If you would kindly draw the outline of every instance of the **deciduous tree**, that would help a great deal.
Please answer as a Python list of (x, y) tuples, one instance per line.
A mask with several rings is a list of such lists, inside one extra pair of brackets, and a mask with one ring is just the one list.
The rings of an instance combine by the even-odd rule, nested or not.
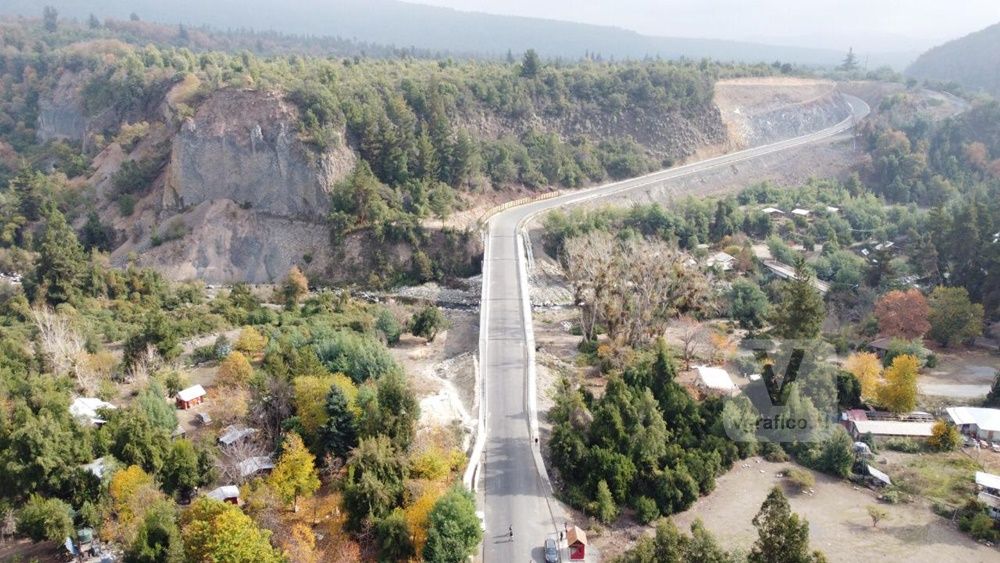
[(983, 326), (983, 306), (970, 301), (967, 290), (962, 287), (950, 287), (938, 286), (931, 294), (929, 301), (930, 312), (929, 316), (930, 328), (929, 336), (944, 346), (950, 346), (970, 339), (981, 334)]
[(890, 367), (884, 372), (884, 381), (878, 390), (878, 401), (882, 407), (895, 413), (905, 413), (910, 412), (916, 407), (917, 384), (916, 380), (919, 368), (919, 360), (911, 355), (900, 355), (895, 358)]
[(843, 366), (844, 370), (852, 374), (861, 385), (861, 398), (866, 401), (873, 401), (877, 399), (882, 371), (882, 364), (877, 355), (869, 352), (857, 352), (850, 355), (845, 362)]
[(244, 355), (238, 351), (233, 351), (220, 363), (217, 373), (216, 384), (225, 388), (244, 388), (248, 386), (253, 373), (253, 367)]
[(962, 438), (960, 433), (956, 427), (943, 420), (938, 420), (934, 425), (932, 429), (932, 434), (927, 443), (932, 447), (941, 451), (952, 451), (958, 448), (961, 444)]
[(475, 502), (471, 494), (460, 486), (455, 486), (439, 499), (432, 510), (429, 518), (430, 522), (427, 539), (423, 552), (424, 559), (429, 563), (460, 563), (472, 554), (482, 537), (479, 520), (475, 512)]
[(285, 502), (292, 505), (294, 511), (298, 512), (298, 499), (303, 496), (312, 495), (321, 485), (315, 469), (315, 457), (307, 449), (298, 434), (293, 432), (286, 435), (283, 442), (283, 451), (269, 478), (269, 483)]
[(181, 534), (187, 561), (223, 562), (252, 561), (259, 563), (282, 563), (285, 559), (269, 542), (270, 532), (258, 528), (253, 521), (236, 506), (202, 496), (194, 502), (188, 510), (183, 513), (181, 521)]
[(904, 292), (896, 290), (887, 293), (880, 297), (875, 306), (875, 315), (878, 322), (879, 330), (881, 335), (911, 340), (922, 337), (931, 328), (928, 319), (930, 310), (927, 300), (918, 289), (910, 289)]

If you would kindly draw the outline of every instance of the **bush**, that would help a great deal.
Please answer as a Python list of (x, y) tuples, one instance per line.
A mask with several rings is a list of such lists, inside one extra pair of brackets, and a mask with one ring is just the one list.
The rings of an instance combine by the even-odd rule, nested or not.
[(398, 343), (402, 332), (402, 326), (390, 310), (386, 308), (379, 308), (376, 313), (375, 329), (381, 333), (387, 344), (392, 345)]
[(428, 306), (414, 315), (410, 323), (410, 330), (413, 335), (425, 338), (428, 342), (432, 342), (440, 330), (447, 328), (448, 322), (438, 308), (434, 306)]
[(786, 473), (786, 477), (794, 489), (800, 493), (815, 486), (815, 478), (813, 474), (806, 470), (798, 468), (792, 468)]
[(959, 521), (959, 526), (961, 530), (967, 532), (974, 538), (978, 540), (993, 542), (1000, 541), (1000, 532), (997, 531), (995, 521), (987, 514), (981, 511), (974, 514), (962, 517)]
[(71, 517), (71, 507), (66, 503), (58, 499), (46, 499), (33, 494), (17, 516), (17, 531), (29, 537), (34, 541), (50, 541), (61, 542), (73, 534), (73, 521)]
[(660, 517), (660, 512), (654, 499), (644, 496), (640, 496), (635, 500), (634, 505), (638, 521), (643, 524), (648, 524)]
[(762, 441), (759, 446), (760, 454), (767, 462), (777, 463), (789, 461), (789, 456), (781, 446), (782, 445), (772, 442), (766, 442)]
[(906, 453), (918, 453), (923, 450), (923, 446), (917, 441), (907, 438), (890, 438), (883, 443), (885, 449)]

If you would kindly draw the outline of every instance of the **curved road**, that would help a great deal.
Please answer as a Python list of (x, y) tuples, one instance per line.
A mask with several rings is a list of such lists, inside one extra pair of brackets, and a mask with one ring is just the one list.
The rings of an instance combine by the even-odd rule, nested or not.
[[(481, 559), (488, 563), (520, 563), (544, 560), (541, 547), (546, 536), (558, 533), (565, 523), (565, 512), (556, 500), (537, 446), (537, 423), (534, 346), (523, 236), (523, 227), (533, 216), (555, 208), (667, 182), (676, 178), (822, 140), (847, 130), (870, 111), (868, 105), (860, 99), (842, 94), (853, 114), (838, 124), (811, 134), (657, 172), (636, 178), (592, 188), (511, 208), (494, 215), (488, 222), (484, 256), (480, 351), (483, 392), (481, 409), (485, 414), (485, 440), (482, 445), (481, 469), (475, 478), (481, 480), (486, 526)], [(508, 528), (513, 528), (513, 538), (508, 537)]]

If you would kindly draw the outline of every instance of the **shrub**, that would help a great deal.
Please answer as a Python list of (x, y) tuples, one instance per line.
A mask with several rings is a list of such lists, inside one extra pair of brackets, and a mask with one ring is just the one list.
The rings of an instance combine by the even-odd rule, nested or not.
[(883, 444), (886, 449), (906, 453), (918, 453), (923, 449), (921, 444), (909, 438), (890, 438)]
[(390, 310), (386, 308), (380, 307), (376, 313), (375, 329), (379, 331), (385, 339), (388, 345), (392, 345), (398, 343), (402, 332), (402, 327), (399, 322)]
[(788, 461), (789, 457), (780, 444), (772, 442), (762, 442), (760, 444), (760, 455), (767, 461), (774, 463), (778, 463)]
[(815, 486), (815, 478), (813, 474), (807, 470), (796, 468), (792, 468), (786, 473), (786, 477), (794, 489), (800, 493)]
[(660, 512), (656, 504), (655, 500), (645, 496), (640, 496), (635, 500), (634, 507), (636, 511), (636, 515), (639, 522), (643, 524), (648, 524), (660, 517)]
[(411, 333), (416, 336), (425, 338), (428, 342), (432, 342), (440, 330), (447, 328), (448, 322), (438, 308), (434, 306), (428, 306), (415, 314), (411, 320), (410, 327)]

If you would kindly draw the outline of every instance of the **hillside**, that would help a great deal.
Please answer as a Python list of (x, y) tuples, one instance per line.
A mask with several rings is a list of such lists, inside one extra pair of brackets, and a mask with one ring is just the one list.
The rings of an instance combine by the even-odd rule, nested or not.
[[(287, 34), (351, 38), (370, 43), (451, 53), (499, 57), (510, 51), (518, 54), (532, 47), (544, 56), (578, 59), (589, 53), (609, 58), (641, 58), (655, 56), (673, 59), (684, 57), (691, 59), (710, 58), (723, 61), (764, 62), (780, 61), (812, 65), (836, 65), (844, 54), (835, 51), (722, 40), (647, 36), (619, 28), (531, 18), (474, 13), (391, 0), (287, 0), (276, 10), (273, 4), (262, 0), (215, 0), (211, 2), (180, 0), (161, 2), (150, 0), (52, 0), (47, 2), (65, 16), (85, 20), (91, 14), (104, 18), (128, 19), (133, 12), (144, 20), (193, 26), (209, 25), (221, 29), (273, 30)], [(0, 5), (0, 13), (40, 17), (41, 5), (31, 0), (8, 0)]]
[(1000, 22), (979, 31), (936, 47), (923, 54), (905, 70), (905, 74), (915, 79), (943, 82), (954, 82), (971, 91), (983, 91), (995, 96), (1000, 96), (1000, 67), (997, 63), (1000, 58)]
[[(549, 65), (530, 57), (521, 64), (390, 59), (270, 58), (177, 48), (173, 45), (134, 47), (116, 38), (135, 30), (108, 22), (94, 30), (63, 22), (55, 33), (33, 23), (5, 25), (0, 70), (0, 183), (34, 169), (45, 175), (45, 192), (93, 247), (110, 253), (111, 264), (153, 266), (175, 279), (200, 278), (208, 282), (273, 281), (298, 264), (314, 279), (332, 283), (359, 282), (376, 285), (473, 275), (478, 268), (479, 238), (464, 226), (442, 227), (442, 221), (457, 211), (471, 215), (524, 192), (581, 185), (634, 175), (684, 159), (702, 148), (723, 145), (727, 133), (711, 97), (718, 76), (769, 73), (771, 68), (658, 62)], [(27, 213), (13, 192), (3, 211), (11, 216), (5, 244), (28, 242), (44, 213), (34, 208)]]

